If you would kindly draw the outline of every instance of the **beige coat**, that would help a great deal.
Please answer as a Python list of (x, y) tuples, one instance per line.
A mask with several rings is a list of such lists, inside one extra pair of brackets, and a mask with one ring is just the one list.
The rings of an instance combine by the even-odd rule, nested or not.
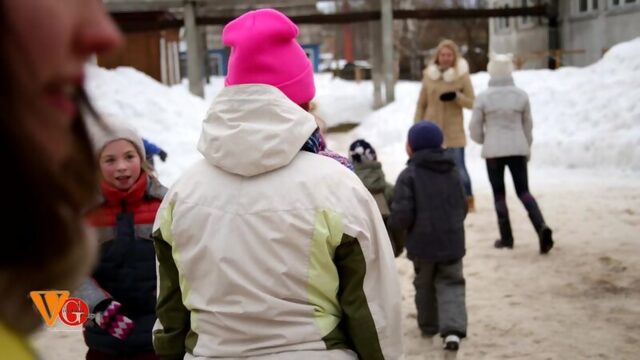
[[(444, 134), (444, 146), (450, 148), (463, 147), (467, 144), (463, 120), (462, 107), (472, 109), (474, 100), (474, 91), (470, 80), (468, 62), (459, 56), (455, 66), (442, 73), (433, 60), (424, 71), (422, 87), (416, 109), (414, 121), (430, 120), (438, 124)], [(457, 94), (455, 101), (444, 102), (439, 99), (440, 95), (454, 90)]]

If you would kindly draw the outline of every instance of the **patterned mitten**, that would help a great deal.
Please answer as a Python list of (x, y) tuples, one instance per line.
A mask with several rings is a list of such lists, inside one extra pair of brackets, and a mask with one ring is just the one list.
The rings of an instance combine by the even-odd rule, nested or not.
[(121, 340), (125, 339), (129, 336), (135, 325), (133, 321), (124, 315), (120, 314), (122, 306), (118, 301), (111, 301), (105, 310), (97, 313), (96, 312), (95, 321), (98, 326), (106, 331), (111, 335)]

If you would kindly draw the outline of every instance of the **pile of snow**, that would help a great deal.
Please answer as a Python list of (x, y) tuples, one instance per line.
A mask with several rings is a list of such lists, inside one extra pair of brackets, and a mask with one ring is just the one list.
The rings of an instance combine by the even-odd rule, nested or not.
[(140, 135), (164, 149), (168, 154), (167, 162), (163, 163), (156, 158), (156, 167), (163, 183), (170, 185), (188, 166), (201, 157), (196, 148), (202, 121), (206, 115), (207, 103), (203, 100), (190, 94), (183, 86), (167, 87), (147, 75), (132, 68), (122, 67), (111, 71), (90, 65), (87, 69), (87, 89), (94, 105), (98, 111), (106, 117), (113, 117), (130, 123), (139, 131)]
[[(585, 68), (563, 68), (557, 71), (543, 70), (518, 71), (514, 73), (516, 83), (530, 95), (534, 123), (534, 140), (532, 160), (533, 164), (577, 168), (614, 169), (640, 171), (640, 38), (615, 46), (597, 63)], [(206, 87), (204, 100), (189, 94), (186, 82), (170, 88), (131, 68), (107, 70), (91, 66), (88, 69), (88, 90), (97, 109), (108, 116), (114, 116), (132, 123), (144, 137), (165, 149), (170, 154), (167, 163), (158, 162), (158, 171), (164, 183), (170, 185), (184, 169), (201, 157), (196, 148), (199, 132), (209, 104), (223, 87), (223, 79), (214, 77)], [(405, 160), (404, 145), (407, 130), (412, 125), (415, 107), (421, 83), (401, 80), (396, 87), (396, 102), (376, 111), (372, 110), (373, 85), (370, 81), (356, 82), (333, 78), (328, 74), (320, 74), (316, 78), (318, 113), (330, 126), (350, 121), (362, 124), (348, 135), (348, 141), (363, 137), (375, 145), (386, 167), (401, 168)], [(480, 167), (480, 147), (470, 141), (467, 150), (467, 161)], [(476, 93), (486, 89), (489, 78), (485, 72), (472, 75), (472, 80)], [(467, 125), (471, 111), (465, 111)], [(343, 146), (335, 149), (345, 151)]]
[(373, 83), (369, 81), (358, 82), (345, 80), (325, 73), (316, 75), (315, 79), (316, 91), (316, 95), (313, 102), (317, 105), (316, 110), (317, 114), (323, 119), (329, 127), (340, 124), (347, 123), (359, 123), (365, 118), (373, 112)]

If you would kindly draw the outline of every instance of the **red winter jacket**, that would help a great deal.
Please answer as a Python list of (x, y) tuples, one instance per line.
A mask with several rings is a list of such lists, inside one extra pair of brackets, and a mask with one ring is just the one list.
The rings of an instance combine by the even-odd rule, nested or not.
[(93, 323), (89, 323), (85, 328), (85, 342), (90, 349), (111, 353), (116, 349), (121, 355), (148, 352), (153, 351), (152, 340), (152, 329), (155, 321), (156, 285), (155, 253), (151, 233), (157, 210), (166, 191), (156, 180), (143, 174), (128, 191), (121, 191), (103, 181), (100, 186), (105, 200), (87, 215), (87, 222), (97, 230), (100, 246), (100, 260), (94, 272), (92, 286), (83, 286), (85, 295), (91, 309), (105, 298), (111, 298), (121, 303), (123, 314), (133, 320), (135, 326), (130, 336), (124, 340), (117, 339)]

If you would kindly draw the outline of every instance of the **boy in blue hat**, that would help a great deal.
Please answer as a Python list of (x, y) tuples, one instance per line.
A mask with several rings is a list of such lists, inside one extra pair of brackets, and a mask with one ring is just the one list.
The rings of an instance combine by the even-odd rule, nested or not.
[(415, 273), (414, 285), (416, 289), (415, 301), (418, 313), (418, 324), (423, 336), (441, 335), (445, 349), (454, 351), (459, 348), (460, 339), (466, 336), (467, 321), (465, 301), (465, 280), (463, 276), (462, 259), (465, 254), (464, 220), (468, 210), (464, 190), (453, 159), (447, 156), (442, 146), (443, 134), (435, 122), (423, 121), (412, 126), (408, 133), (407, 152), (410, 157), (407, 168), (402, 171), (397, 180), (388, 225), (393, 240), (397, 249), (401, 249), (406, 236), (407, 257), (413, 262)]

